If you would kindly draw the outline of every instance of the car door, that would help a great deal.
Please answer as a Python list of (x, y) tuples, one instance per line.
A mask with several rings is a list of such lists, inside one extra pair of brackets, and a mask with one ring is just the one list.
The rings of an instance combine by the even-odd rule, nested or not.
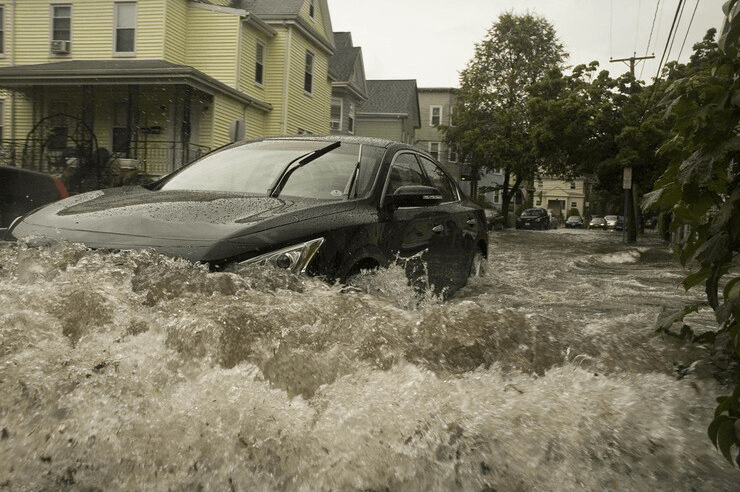
[[(391, 213), (388, 238), (398, 238), (397, 249), (404, 259), (409, 278), (420, 279), (425, 276), (429, 285), (434, 287), (434, 292), (441, 293), (448, 287), (459, 287), (462, 274), (459, 270), (463, 269), (466, 280), (469, 266), (461, 263), (462, 253), (456, 250), (462, 231), (450, 205), (457, 198), (449, 183), (444, 182), (435, 177), (436, 184), (444, 189), (439, 190), (444, 197), (443, 204), (436, 206), (398, 208)], [(416, 153), (409, 151), (401, 151), (395, 156), (390, 169), (385, 191), (386, 196), (392, 195), (400, 186), (418, 185), (435, 186), (430, 176), (424, 169)], [(424, 167), (435, 163), (424, 163)]]
[(390, 198), (398, 188), (405, 186), (426, 185), (427, 181), (414, 151), (401, 150), (393, 157), (385, 185), (384, 192), (383, 206), (387, 213), (383, 235), (385, 253), (392, 256), (398, 255), (406, 270), (407, 275), (416, 286), (424, 287), (427, 280), (427, 266), (430, 248), (435, 252), (439, 249), (435, 243), (444, 239), (435, 230), (442, 230), (444, 221), (443, 217), (434, 217), (433, 207), (412, 207), (388, 208), (385, 204), (390, 203)]
[(466, 206), (458, 189), (452, 180), (438, 164), (425, 156), (418, 155), (426, 177), (429, 181), (429, 185), (439, 190), (443, 196), (442, 203), (435, 207), (433, 214), (443, 226), (443, 230), (437, 230), (438, 240), (430, 247), (429, 270), (430, 282), (434, 279), (438, 282), (451, 282), (456, 289), (466, 284), (474, 251), (479, 224), (472, 207)]

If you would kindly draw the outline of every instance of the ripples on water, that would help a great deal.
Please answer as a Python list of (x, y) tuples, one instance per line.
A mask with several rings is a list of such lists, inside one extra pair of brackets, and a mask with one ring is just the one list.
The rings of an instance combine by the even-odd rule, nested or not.
[[(668, 250), (652, 236), (625, 246), (616, 235), (559, 229), (545, 232), (508, 231), (492, 233), (489, 272), (444, 303), (431, 296), (418, 298), (397, 268), (358, 280), (355, 291), (262, 268), (220, 273), (148, 252), (100, 253), (67, 243), (40, 250), (4, 243), (0, 253), (0, 490), (426, 491), (431, 490), (740, 490), (740, 477), (709, 443), (706, 433), (719, 389), (700, 350), (654, 334), (654, 322), (663, 305), (678, 306), (688, 297), (679, 286), (683, 273)], [(707, 313), (693, 322), (713, 326)]]

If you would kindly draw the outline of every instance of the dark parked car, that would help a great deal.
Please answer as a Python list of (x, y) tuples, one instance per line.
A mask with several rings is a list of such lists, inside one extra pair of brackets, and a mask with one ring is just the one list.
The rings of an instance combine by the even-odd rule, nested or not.
[(546, 230), (551, 228), (551, 218), (547, 211), (543, 208), (536, 208), (530, 208), (523, 211), (516, 221), (516, 225), (517, 229), (533, 229)]
[(409, 145), (383, 140), (342, 137), (283, 137), (236, 143), (211, 153), (150, 185), (111, 189), (78, 195), (45, 207), (29, 215), (8, 232), (10, 237), (79, 242), (93, 248), (116, 249), (152, 248), (166, 255), (207, 263), (214, 271), (239, 263), (269, 264), (288, 270), (343, 281), (362, 270), (386, 266), (397, 258), (422, 258), (428, 269), (428, 279), (438, 292), (447, 287), (451, 291), (464, 285), (472, 271), (478, 272), (487, 254), (487, 229), (483, 209), (467, 198), (455, 183), (430, 156)]
[(60, 180), (46, 174), (16, 167), (0, 166), (0, 228), (7, 228), (14, 219), (41, 206), (68, 196), (67, 191)]
[(588, 227), (590, 229), (605, 229), (606, 227), (606, 222), (604, 218), (602, 217), (597, 216), (593, 216), (590, 221)]
[(567, 219), (565, 223), (565, 227), (568, 228), (583, 228), (584, 224), (583, 220), (580, 216), (576, 215), (572, 215), (567, 218)]

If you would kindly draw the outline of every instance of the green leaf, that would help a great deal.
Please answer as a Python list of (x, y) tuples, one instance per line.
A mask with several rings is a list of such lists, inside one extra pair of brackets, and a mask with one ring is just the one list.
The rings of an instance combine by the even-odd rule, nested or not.
[(685, 290), (688, 291), (692, 288), (704, 282), (708, 277), (709, 273), (709, 269), (705, 267), (694, 273), (689, 275), (683, 280), (682, 284)]
[(727, 417), (721, 423), (717, 431), (717, 440), (716, 445), (728, 461), (728, 462), (732, 463), (732, 455), (731, 450), (733, 446), (738, 444), (734, 431), (734, 419)]

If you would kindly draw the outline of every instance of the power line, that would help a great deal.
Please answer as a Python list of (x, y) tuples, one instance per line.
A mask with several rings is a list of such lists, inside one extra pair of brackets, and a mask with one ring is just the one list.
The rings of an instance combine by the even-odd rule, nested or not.
[[(647, 56), (649, 51), (652, 40), (652, 38), (657, 19), (660, 6), (662, 0), (657, 0), (653, 20), (652, 22), (648, 40), (645, 51), (645, 56)], [(640, 79), (642, 79), (642, 75), (645, 65), (642, 65), (640, 72)]]
[(664, 50), (659, 63), (658, 68), (655, 79), (659, 79), (662, 68), (666, 57), (670, 51), (669, 46), (671, 46), (673, 41), (672, 41), (675, 37), (675, 30), (677, 23), (677, 21), (680, 17), (680, 12), (682, 11), (682, 7), (684, 3), (683, 0), (679, 0), (678, 3), (676, 12), (673, 19)]
[(683, 51), (687, 38), (688, 38), (692, 23), (693, 23), (698, 7), (699, 3), (699, 0), (696, 0), (696, 2), (695, 7), (688, 25), (681, 48), (678, 55), (677, 60), (679, 60)]

